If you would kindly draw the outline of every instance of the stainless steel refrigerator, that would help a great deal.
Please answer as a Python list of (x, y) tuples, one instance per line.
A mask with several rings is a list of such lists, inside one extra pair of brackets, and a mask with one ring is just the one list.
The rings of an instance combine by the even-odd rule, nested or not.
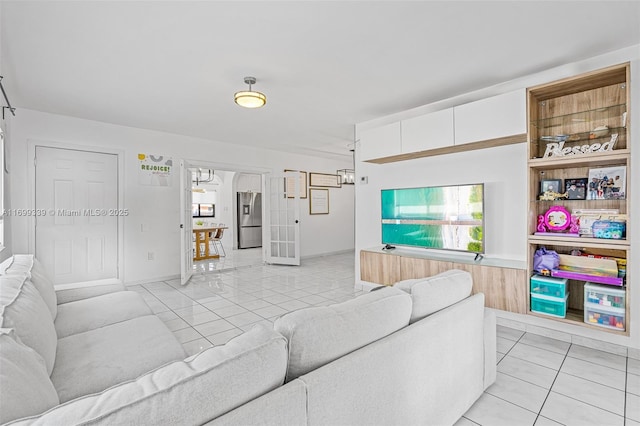
[(262, 247), (262, 220), (261, 193), (247, 192), (237, 192), (237, 203), (238, 249), (258, 247)]

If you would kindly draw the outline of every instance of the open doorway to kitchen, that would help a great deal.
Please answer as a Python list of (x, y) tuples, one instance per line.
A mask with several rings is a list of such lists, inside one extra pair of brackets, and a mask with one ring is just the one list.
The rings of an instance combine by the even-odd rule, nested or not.
[(191, 178), (192, 221), (193, 233), (192, 240), (193, 272), (197, 274), (262, 264), (264, 259), (262, 247), (262, 209), (261, 205), (262, 175), (258, 172), (250, 172), (217, 168), (210, 164), (192, 162), (189, 166)]

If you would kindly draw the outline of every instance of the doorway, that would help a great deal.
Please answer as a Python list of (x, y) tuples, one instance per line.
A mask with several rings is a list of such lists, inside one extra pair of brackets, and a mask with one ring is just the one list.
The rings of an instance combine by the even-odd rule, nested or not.
[(36, 146), (34, 155), (35, 179), (34, 204), (35, 210), (44, 214), (35, 216), (35, 255), (40, 261), (54, 284), (61, 284), (114, 279), (118, 280), (119, 244), (119, 220), (125, 213), (119, 209), (118, 154), (44, 146)]
[[(213, 238), (218, 232), (221, 237), (219, 241), (208, 241), (209, 250), (206, 251), (202, 244), (195, 241), (195, 237), (191, 237), (194, 246), (192, 251), (197, 253), (193, 260), (193, 273), (203, 273), (247, 266), (263, 265), (263, 252), (261, 244), (252, 244), (251, 248), (242, 249), (243, 245), (238, 243), (244, 230), (239, 226), (238, 211), (238, 194), (247, 192), (260, 193), (262, 188), (262, 173), (253, 171), (235, 170), (230, 167), (215, 167), (211, 164), (192, 162), (188, 163), (191, 179), (191, 199), (193, 235), (200, 239), (207, 237)], [(262, 207), (253, 203), (249, 210), (261, 220), (262, 214)], [(198, 230), (224, 228), (219, 230), (205, 233)], [(241, 207), (240, 213), (244, 212)]]

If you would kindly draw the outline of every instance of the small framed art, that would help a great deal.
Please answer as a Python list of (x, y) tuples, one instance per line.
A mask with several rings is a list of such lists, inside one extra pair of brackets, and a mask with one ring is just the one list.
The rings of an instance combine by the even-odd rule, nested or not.
[(329, 190), (325, 189), (309, 188), (309, 206), (311, 215), (320, 214), (329, 214)]
[[(299, 179), (299, 198), (303, 199), (307, 199), (307, 172), (303, 171), (299, 171), (300, 174)], [(285, 181), (285, 191), (289, 194), (293, 193), (293, 190), (295, 182), (293, 178), (287, 178)], [(285, 169), (284, 172), (295, 172), (296, 170)], [(292, 196), (288, 196), (288, 198), (295, 198)]]
[(612, 199), (626, 199), (626, 166), (623, 165), (601, 168), (590, 169), (588, 176), (588, 190), (587, 199), (591, 200)]
[(319, 173), (309, 172), (309, 186), (314, 187), (323, 187), (342, 188), (341, 180), (337, 174), (331, 174)]
[(572, 179), (564, 179), (564, 189), (567, 195), (567, 199), (572, 200), (582, 200), (586, 199), (588, 178), (574, 178)]
[(560, 193), (562, 186), (562, 180), (558, 179), (542, 179), (540, 182), (540, 195), (542, 195), (546, 192), (551, 192)]

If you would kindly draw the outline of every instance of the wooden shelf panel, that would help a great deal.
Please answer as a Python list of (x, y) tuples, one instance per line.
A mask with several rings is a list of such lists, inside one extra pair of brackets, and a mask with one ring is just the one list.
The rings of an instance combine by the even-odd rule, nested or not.
[(554, 157), (530, 159), (528, 163), (529, 168), (536, 170), (547, 169), (575, 168), (578, 167), (596, 167), (620, 165), (624, 165), (628, 164), (630, 156), (630, 150), (626, 149), (621, 149), (600, 153), (596, 153), (577, 155), (570, 155), (562, 157)]
[(566, 318), (553, 317), (551, 316), (529, 311), (529, 315), (541, 318), (549, 319), (560, 322), (568, 324), (575, 325), (595, 330), (603, 331), (609, 333), (617, 334), (625, 336), (629, 336), (628, 325), (627, 323), (627, 330), (616, 330), (598, 326), (587, 323), (584, 322), (584, 311), (575, 309), (568, 309), (567, 312)]
[(582, 237), (552, 237), (546, 236), (530, 235), (528, 239), (529, 243), (540, 244), (556, 245), (570, 247), (579, 247), (600, 248), (609, 249), (628, 250), (630, 247), (630, 240), (623, 240), (605, 239)]

